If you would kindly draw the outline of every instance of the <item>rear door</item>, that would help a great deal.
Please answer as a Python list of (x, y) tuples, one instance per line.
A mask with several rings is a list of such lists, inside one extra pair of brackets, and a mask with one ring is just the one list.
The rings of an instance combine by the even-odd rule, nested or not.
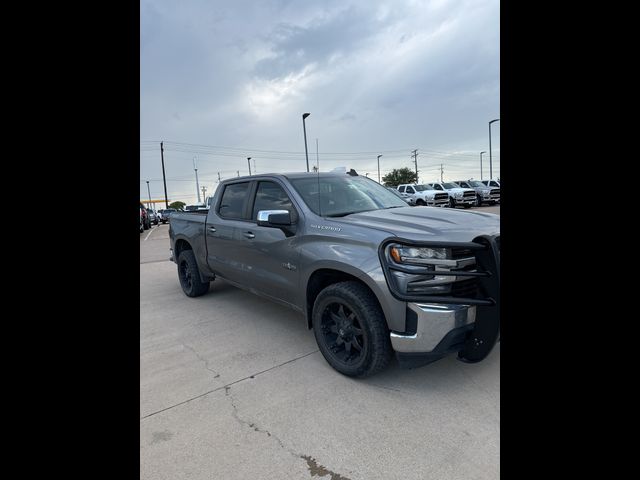
[[(285, 185), (276, 179), (258, 181), (249, 207), (251, 222), (243, 225), (239, 232), (239, 243), (238, 252), (240, 256), (243, 270), (250, 274), (250, 289), (296, 306), (299, 287), (299, 259), (298, 238), (296, 234), (299, 217), (299, 210), (293, 203)], [(257, 226), (257, 215), (260, 210), (289, 210), (293, 224), (290, 229)]]
[(252, 184), (251, 180), (225, 184), (216, 205), (210, 208), (207, 220), (205, 234), (207, 249), (207, 262), (210, 268), (217, 274), (232, 281), (242, 284), (246, 283), (246, 273), (243, 269), (243, 264), (241, 260), (240, 241), (240, 231), (247, 228), (250, 223), (246, 212)]

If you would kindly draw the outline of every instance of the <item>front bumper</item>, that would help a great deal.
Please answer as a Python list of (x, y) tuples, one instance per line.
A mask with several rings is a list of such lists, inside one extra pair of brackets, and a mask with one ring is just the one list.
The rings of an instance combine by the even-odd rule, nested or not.
[(462, 205), (467, 205), (474, 206), (476, 201), (476, 197), (470, 198), (459, 198), (451, 197), (453, 200), (455, 206)]
[(428, 353), (433, 351), (450, 332), (461, 327), (471, 326), (475, 322), (476, 306), (451, 304), (429, 304), (407, 303), (408, 317), (412, 317), (414, 324), (411, 328), (412, 332), (399, 333), (391, 332), (390, 337), (393, 348), (396, 352), (407, 353)]

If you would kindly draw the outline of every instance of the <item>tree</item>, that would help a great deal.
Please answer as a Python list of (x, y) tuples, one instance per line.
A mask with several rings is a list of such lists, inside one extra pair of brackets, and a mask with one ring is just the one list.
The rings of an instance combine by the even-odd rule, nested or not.
[(396, 187), (401, 184), (414, 184), (417, 180), (417, 176), (415, 172), (407, 167), (404, 167), (399, 169), (394, 169), (388, 174), (383, 177), (382, 180), (385, 186)]
[(172, 208), (178, 210), (183, 210), (183, 209), (186, 204), (184, 202), (178, 201), (176, 201), (169, 204), (169, 208)]

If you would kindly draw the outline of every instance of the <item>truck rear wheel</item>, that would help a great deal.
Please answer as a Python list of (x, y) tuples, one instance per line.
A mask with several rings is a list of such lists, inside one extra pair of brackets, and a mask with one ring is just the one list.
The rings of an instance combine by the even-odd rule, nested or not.
[(392, 351), (387, 324), (383, 313), (373, 293), (361, 284), (353, 281), (347, 281), (331, 285), (322, 290), (314, 302), (312, 320), (315, 337), (320, 350), (327, 362), (337, 371), (347, 376), (362, 377), (371, 375), (385, 368), (390, 362)]
[(194, 254), (192, 250), (183, 250), (178, 257), (178, 275), (181, 286), (185, 294), (190, 297), (197, 297), (203, 295), (208, 292), (210, 286), (210, 282), (202, 282), (200, 278), (200, 274)]

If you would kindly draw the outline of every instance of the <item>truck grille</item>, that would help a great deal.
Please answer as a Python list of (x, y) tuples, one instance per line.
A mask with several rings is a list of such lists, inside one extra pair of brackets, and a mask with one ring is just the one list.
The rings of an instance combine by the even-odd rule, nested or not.
[(463, 195), (464, 198), (474, 198), (476, 197), (476, 193), (472, 191), (468, 192), (464, 192)]
[(434, 199), (437, 200), (444, 200), (448, 199), (448, 194), (444, 193), (437, 193), (439, 194), (435, 194)]
[(492, 189), (490, 193), (492, 195), (500, 195), (500, 189)]
[(478, 281), (476, 278), (454, 282), (452, 285), (451, 295), (455, 297), (477, 298), (478, 290)]

